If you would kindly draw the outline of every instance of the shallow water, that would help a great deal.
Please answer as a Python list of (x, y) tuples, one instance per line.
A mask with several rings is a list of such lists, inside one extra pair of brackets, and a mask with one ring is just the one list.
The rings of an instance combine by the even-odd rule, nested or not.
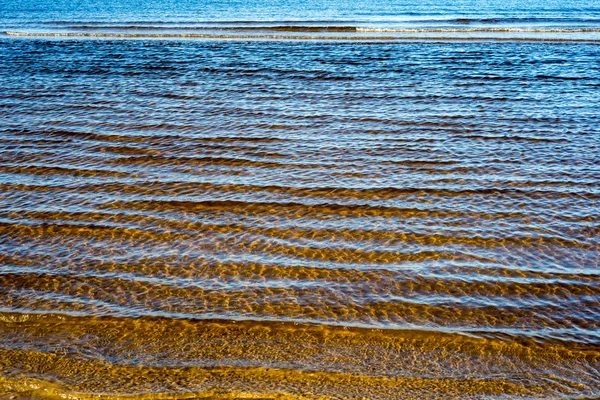
[[(590, 43), (478, 42), (431, 43), (223, 40), (103, 40), (0, 37), (0, 323), (0, 396), (87, 398), (99, 394), (110, 397), (210, 398), (587, 398), (600, 396), (600, 164), (600, 46)], [(26, 17), (27, 2), (0, 10), (3, 25), (43, 25), (62, 16), (61, 23), (157, 23), (158, 13), (152, 6), (135, 15), (133, 2), (116, 14), (68, 9), (59, 1)], [(523, 15), (530, 11), (509, 8), (477, 13), (463, 9), (427, 11), (454, 18)], [(549, 15), (594, 19), (596, 11), (551, 11)], [(189, 20), (188, 2), (162, 21)], [(243, 6), (225, 17), (238, 21), (251, 14)], [(215, 6), (201, 18), (213, 22), (220, 9)], [(260, 21), (269, 20), (274, 6), (266, 3)], [(388, 12), (398, 20), (403, 8), (395, 5)], [(299, 16), (309, 22), (313, 2)], [(347, 20), (346, 12), (333, 6), (332, 14)], [(290, 18), (285, 7), (277, 14), (279, 22)]]

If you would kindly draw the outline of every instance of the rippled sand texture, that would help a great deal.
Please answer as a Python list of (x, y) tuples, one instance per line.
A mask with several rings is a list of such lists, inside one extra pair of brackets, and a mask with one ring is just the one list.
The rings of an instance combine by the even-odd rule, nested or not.
[(600, 397), (600, 161), (600, 46), (583, 44), (501, 43), (390, 43), (127, 41), (4, 39), (0, 41), (0, 337), (0, 395), (85, 398), (98, 393), (106, 396), (346, 398), (433, 398)]

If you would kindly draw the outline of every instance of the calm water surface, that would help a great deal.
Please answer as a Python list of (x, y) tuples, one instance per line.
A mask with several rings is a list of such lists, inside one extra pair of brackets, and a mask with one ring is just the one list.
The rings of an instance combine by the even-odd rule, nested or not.
[[(405, 398), (593, 398), (600, 396), (600, 48), (594, 41), (600, 26), (599, 2), (458, 2), (448, 5), (353, 1), (348, 3), (251, 1), (241, 2), (14, 2), (0, 2), (0, 30), (20, 33), (0, 39), (0, 398), (88, 398), (99, 393), (109, 397), (190, 398), (399, 399)], [(426, 35), (456, 35), (441, 43), (427, 40)], [(373, 42), (374, 35), (395, 29), (392, 36)], [(493, 41), (476, 40), (483, 31)], [(191, 34), (211, 40), (181, 39)], [(409, 33), (411, 41), (396, 40)]]
[(102, 0), (52, 0), (1, 0), (0, 5), (0, 31), (9, 36), (76, 37), (235, 38), (248, 38), (334, 40), (437, 40), (441, 39), (464, 40), (482, 39), (505, 40), (552, 40), (600, 42), (600, 0), (559, 0), (551, 1), (529, 0), (458, 0), (450, 2), (431, 0), (390, 1), (386, 0), (358, 0), (342, 1), (320, 0), (153, 0)]

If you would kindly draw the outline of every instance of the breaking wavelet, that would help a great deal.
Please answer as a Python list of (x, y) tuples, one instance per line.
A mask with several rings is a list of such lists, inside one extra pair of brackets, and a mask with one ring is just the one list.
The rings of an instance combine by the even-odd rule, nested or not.
[[(583, 42), (591, 43), (600, 42), (600, 28), (576, 28), (572, 29), (556, 28), (482, 28), (463, 29), (451, 28), (416, 29), (400, 28), (321, 27), (259, 27), (251, 29), (223, 28), (201, 29), (207, 33), (196, 33), (197, 29), (181, 29), (169, 30), (137, 27), (121, 29), (117, 31), (109, 30), (92, 32), (87, 30), (63, 31), (5, 31), (4, 35), (16, 37), (97, 38), (158, 39), (264, 40), (345, 41), (421, 41), (516, 41)], [(220, 31), (235, 31), (235, 33), (214, 33)], [(326, 37), (317, 33), (332, 33)], [(268, 32), (289, 33), (287, 34), (273, 34)], [(367, 36), (376, 32), (377, 36)], [(347, 33), (356, 33), (350, 37)], [(135, 32), (143, 29), (146, 32)]]
[(469, 28), (461, 27), (382, 27), (356, 26), (318, 25), (277, 25), (251, 24), (235, 26), (229, 25), (225, 26), (208, 23), (198, 26), (191, 26), (183, 25), (169, 26), (137, 24), (133, 25), (104, 25), (100, 24), (90, 25), (67, 25), (66, 28), (75, 31), (90, 31), (95, 30), (102, 31), (106, 30), (121, 31), (150, 30), (166, 33), (181, 31), (237, 31), (241, 32), (262, 31), (289, 32), (307, 33), (314, 32), (387, 32), (410, 33), (447, 33), (454, 32), (458, 33), (479, 32), (512, 32), (565, 33), (600, 32), (600, 27), (509, 27), (473, 27)]

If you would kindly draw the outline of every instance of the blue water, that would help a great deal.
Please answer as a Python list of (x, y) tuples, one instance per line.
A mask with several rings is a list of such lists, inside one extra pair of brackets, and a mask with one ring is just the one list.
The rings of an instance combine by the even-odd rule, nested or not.
[[(591, 41), (600, 40), (600, 2), (583, 0), (546, 2), (538, 1), (481, 1), (465, 0), (448, 3), (437, 1), (402, 2), (376, 1), (266, 1), (262, 0), (240, 1), (100, 1), (58, 1), (29, 0), (25, 1), (5, 1), (0, 10), (0, 31), (10, 32), (14, 35), (48, 35), (67, 34), (75, 36), (114, 36), (137, 37), (141, 36), (228, 37), (296, 38), (373, 39), (384, 40), (397, 39), (499, 39), (576, 40)], [(291, 26), (297, 28), (291, 30), (273, 29)], [(340, 32), (334, 28), (347, 28)], [(349, 28), (358, 29), (353, 32)]]
[(597, 398), (600, 394), (600, 10), (599, 2), (417, 2), (158, 2), (1, 1), (0, 11), (0, 85), (0, 398), (89, 398), (90, 394), (118, 398), (281, 398), (285, 399), (512, 398)]

